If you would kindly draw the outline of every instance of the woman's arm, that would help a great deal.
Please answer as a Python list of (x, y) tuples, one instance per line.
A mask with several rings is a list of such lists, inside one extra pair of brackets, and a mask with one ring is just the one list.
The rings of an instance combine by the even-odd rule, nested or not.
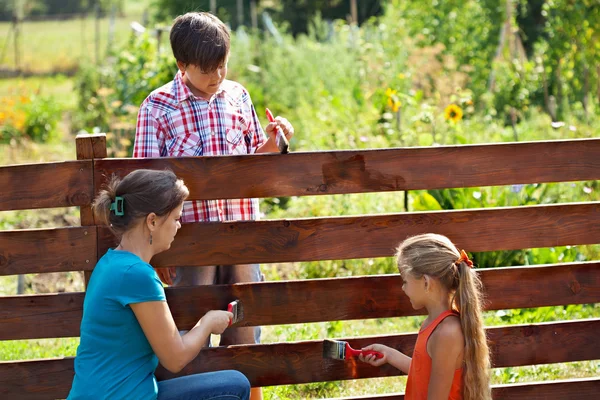
[(221, 334), (228, 326), (232, 314), (225, 311), (210, 311), (200, 319), (192, 329), (184, 335), (180, 335), (166, 301), (149, 301), (151, 302), (132, 303), (130, 306), (142, 328), (147, 339), (162, 365), (171, 372), (176, 373), (180, 371), (192, 360), (196, 357), (209, 338), (210, 334)]
[(448, 399), (456, 369), (461, 368), (464, 350), (464, 338), (458, 318), (452, 317), (448, 317), (437, 327), (430, 337), (427, 344), (427, 351), (432, 360), (432, 366), (428, 389), (428, 400), (433, 400)]

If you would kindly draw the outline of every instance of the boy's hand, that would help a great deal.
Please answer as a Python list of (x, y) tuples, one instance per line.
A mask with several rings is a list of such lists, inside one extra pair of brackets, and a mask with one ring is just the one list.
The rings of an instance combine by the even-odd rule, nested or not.
[(155, 268), (155, 270), (161, 281), (165, 284), (170, 286), (174, 284), (172, 279), (176, 277), (176, 268), (174, 267), (170, 267), (168, 268)]
[(230, 322), (233, 317), (233, 314), (229, 312), (220, 310), (211, 310), (204, 315), (201, 320), (201, 324), (205, 325), (212, 335), (213, 334), (218, 335), (222, 334), (229, 325)]
[(274, 122), (269, 123), (266, 127), (266, 133), (275, 143), (277, 131), (277, 127), (281, 128), (286, 138), (290, 141), (294, 134), (294, 129), (290, 122), (285, 118), (277, 116)]
[(360, 354), (358, 358), (362, 361), (372, 365), (378, 367), (387, 363), (388, 362), (388, 358), (393, 350), (385, 345), (377, 344), (373, 344), (361, 349), (362, 350), (373, 350), (381, 353), (384, 357), (377, 359), (375, 355), (371, 354), (372, 355), (366, 355)]

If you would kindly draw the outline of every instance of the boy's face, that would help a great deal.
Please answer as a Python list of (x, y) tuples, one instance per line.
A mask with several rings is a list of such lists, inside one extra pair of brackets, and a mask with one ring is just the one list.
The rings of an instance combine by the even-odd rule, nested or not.
[(195, 65), (190, 64), (186, 65), (178, 61), (177, 65), (183, 76), (183, 80), (190, 89), (194, 95), (202, 97), (208, 100), (217, 92), (221, 84), (226, 77), (227, 73), (227, 59), (216, 71), (208, 73), (202, 72), (201, 68)]

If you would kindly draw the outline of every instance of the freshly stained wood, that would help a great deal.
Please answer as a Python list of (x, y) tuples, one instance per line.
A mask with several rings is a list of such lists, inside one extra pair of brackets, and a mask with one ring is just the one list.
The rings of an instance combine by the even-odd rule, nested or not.
[[(198, 358), (188, 365), (180, 375), (226, 369), (237, 369), (246, 375), (253, 386), (264, 386), (400, 375), (400, 371), (388, 365), (378, 368), (359, 362), (346, 362), (322, 358), (322, 340), (315, 341), (222, 347), (202, 350)], [(488, 332), (495, 367), (517, 366), (600, 359), (600, 344), (597, 339), (597, 333), (600, 328), (600, 319), (551, 323), (490, 328)], [(0, 362), (0, 394), (6, 398), (37, 399), (66, 396), (73, 374), (73, 358), (20, 362)], [(417, 334), (395, 335), (346, 339), (354, 348), (360, 348), (374, 342), (387, 344), (411, 355)], [(159, 367), (157, 374), (160, 380), (174, 376)]]
[(67, 161), (39, 164), (5, 166), (0, 168), (0, 211), (60, 207), (79, 206), (91, 203), (93, 195), (93, 188), (92, 161)]
[[(106, 136), (105, 134), (78, 134), (76, 138), (76, 151), (77, 159), (82, 160), (90, 160), (107, 157)], [(95, 218), (91, 206), (91, 201), (89, 203), (80, 207), (80, 220), (82, 226), (88, 226), (95, 225)], [(86, 270), (84, 273), (84, 282), (86, 287), (87, 287), (91, 274), (91, 270)], [(93, 186), (95, 181), (93, 177), (90, 183), (92, 186), (92, 193), (96, 194), (97, 190)], [(93, 169), (93, 174), (95, 174), (97, 170)]]
[[(500, 400), (586, 400), (600, 398), (600, 378), (587, 378), (585, 379), (575, 379), (555, 381), (502, 385), (496, 385), (492, 386), (493, 400)], [(332, 400), (373, 400), (377, 399), (390, 400), (404, 400), (404, 394), (380, 394), (371, 396), (360, 396), (331, 399)]]
[(577, 140), (410, 148), (352, 151), (337, 151), (239, 156), (127, 160), (108, 159), (95, 161), (96, 168), (101, 172), (96, 174), (96, 187), (100, 187), (113, 172), (122, 176), (133, 170), (140, 168), (160, 169), (169, 168), (184, 180), (191, 191), (191, 199), (213, 199), (315, 195), (448, 188), (586, 180), (600, 179), (600, 139)]
[[(197, 223), (184, 225), (169, 251), (157, 255), (152, 262), (156, 267), (196, 265), (219, 265), (252, 263), (306, 261), (379, 257), (392, 256), (398, 243), (408, 236), (420, 233), (433, 232), (447, 235), (459, 246), (472, 252), (600, 243), (600, 202), (589, 203), (450, 211), (409, 213), (382, 215), (282, 220)], [(97, 254), (102, 254), (117, 243), (106, 227), (99, 227), (98, 253), (95, 253), (95, 226), (89, 227), (0, 232), (0, 275), (81, 270), (91, 270), (95, 264)], [(505, 236), (497, 232), (512, 232)]]
[[(212, 309), (225, 309), (227, 304), (234, 299), (241, 299), (246, 316), (239, 326), (271, 325), (420, 315), (422, 311), (414, 311), (401, 289), (402, 283), (399, 275), (380, 275), (375, 276), (257, 283), (253, 284), (220, 285), (196, 287), (170, 288), (166, 290), (170, 308), (179, 329), (190, 329), (204, 313)], [(590, 262), (543, 266), (500, 268), (479, 271), (484, 284), (488, 310), (593, 303), (600, 302), (600, 262)], [(62, 294), (0, 297), (0, 340), (24, 339), (78, 336), (82, 312), (84, 293), (64, 293)]]
[(91, 270), (96, 264), (96, 226), (90, 227), (76, 227), (49, 229), (6, 231), (0, 231), (0, 275), (9, 275), (84, 270)]
[[(359, 216), (300, 219), (201, 223), (185, 224), (179, 232), (170, 250), (156, 256), (151, 262), (157, 267), (203, 265), (218, 265), (349, 259), (392, 256), (399, 242), (412, 235), (431, 232), (443, 234), (449, 237), (460, 247), (473, 252), (590, 244), (600, 244), (600, 202), (587, 203), (427, 212)], [(108, 247), (116, 245), (108, 229), (99, 228), (99, 253), (103, 254)]]

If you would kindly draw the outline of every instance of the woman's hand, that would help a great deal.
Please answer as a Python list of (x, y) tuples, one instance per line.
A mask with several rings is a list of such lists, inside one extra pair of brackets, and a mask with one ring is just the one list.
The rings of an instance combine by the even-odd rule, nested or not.
[(211, 334), (215, 334), (218, 335), (222, 334), (229, 325), (233, 317), (233, 314), (229, 312), (220, 310), (211, 310), (205, 314), (202, 318), (200, 323), (205, 326), (207, 330), (209, 330)]

